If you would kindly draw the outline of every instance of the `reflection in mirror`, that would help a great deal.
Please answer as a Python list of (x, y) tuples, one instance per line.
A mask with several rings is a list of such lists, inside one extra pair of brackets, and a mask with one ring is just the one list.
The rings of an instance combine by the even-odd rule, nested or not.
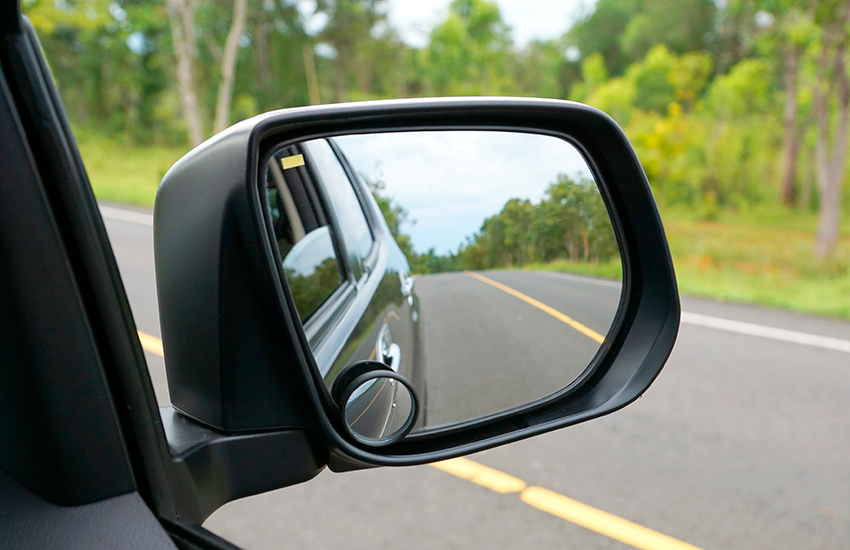
[[(575, 146), (559, 138), (526, 133), (470, 130), (407, 132), (339, 136), (290, 146), (275, 153), (266, 171), (266, 194), (285, 273), (322, 377), (330, 387), (340, 370), (357, 361), (379, 360), (411, 382), (420, 402), (416, 431), (456, 424), (500, 413), (545, 398), (575, 383), (591, 366), (616, 316), (620, 303), (622, 283), (621, 259), (611, 220), (591, 170)], [(310, 245), (297, 246), (319, 230), (315, 253)], [(384, 424), (390, 432), (397, 423), (388, 418)], [(348, 179), (344, 194), (341, 173)]]
[(409, 429), (415, 410), (411, 392), (403, 382), (388, 376), (378, 376), (359, 383), (345, 399), (344, 412), (344, 420), (350, 432), (356, 435), (359, 440), (374, 444), (393, 440), (404, 430)]

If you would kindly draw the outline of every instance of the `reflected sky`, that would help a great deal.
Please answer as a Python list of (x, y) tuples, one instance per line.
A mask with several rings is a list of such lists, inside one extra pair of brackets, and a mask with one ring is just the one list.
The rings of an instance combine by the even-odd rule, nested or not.
[(584, 160), (574, 147), (565, 141), (547, 136), (509, 132), (475, 131), (445, 131), (374, 134), (337, 137), (336, 141), (356, 170), (371, 181), (382, 180), (385, 184), (384, 195), (390, 197), (409, 212), (408, 221), (401, 230), (410, 235), (415, 250), (422, 253), (432, 247), (440, 254), (456, 251), (466, 238), (480, 229), (484, 219), (498, 213), (510, 198), (528, 199), (537, 203), (560, 173), (579, 179), (593, 179)]

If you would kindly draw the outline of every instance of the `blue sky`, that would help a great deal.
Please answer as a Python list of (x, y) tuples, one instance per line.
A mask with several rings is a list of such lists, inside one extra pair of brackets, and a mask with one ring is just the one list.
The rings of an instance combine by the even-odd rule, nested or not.
[(485, 218), (498, 213), (510, 198), (519, 198), (538, 202), (549, 185), (562, 173), (592, 179), (584, 160), (572, 145), (554, 137), (508, 132), (449, 131), (373, 134), (334, 138), (357, 171), (369, 178), (383, 180), (386, 186), (383, 193), (406, 209), (412, 222), (401, 228), (410, 235), (415, 249), (421, 253), (433, 247), (441, 254), (456, 250), (466, 237), (479, 230)]

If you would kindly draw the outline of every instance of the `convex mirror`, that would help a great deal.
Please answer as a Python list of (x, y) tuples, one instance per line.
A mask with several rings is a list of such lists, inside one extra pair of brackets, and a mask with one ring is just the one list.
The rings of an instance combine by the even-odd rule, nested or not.
[(521, 132), (480, 130), (444, 130), (339, 135), (293, 143), (272, 151), (261, 174), (269, 221), (280, 265), (314, 358), (315, 373), (329, 392), (340, 373), (356, 362), (373, 361), (388, 367), (388, 376), (376, 374), (352, 387), (338, 403), (348, 435), (363, 445), (384, 445), (405, 436), (415, 400), (420, 410), (410, 437), (455, 428), (483, 418), (494, 418), (577, 388), (594, 370), (622, 300), (622, 260), (610, 214), (591, 166), (573, 144), (559, 137)]

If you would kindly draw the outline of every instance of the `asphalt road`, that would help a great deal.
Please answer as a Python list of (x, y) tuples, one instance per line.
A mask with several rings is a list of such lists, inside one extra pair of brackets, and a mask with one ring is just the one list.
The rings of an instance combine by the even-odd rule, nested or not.
[(606, 334), (619, 306), (621, 284), (582, 277), (567, 277), (551, 273), (488, 272), (483, 274), (490, 283), (465, 273), (449, 273), (416, 277), (415, 290), (420, 300), (422, 342), (428, 382), (428, 427), (478, 418), (538, 400), (566, 387), (584, 372), (600, 348), (600, 343), (540, 309), (493, 285), (498, 282), (569, 315), (602, 337)]
[[(850, 353), (792, 342), (771, 327), (850, 342), (850, 323), (759, 308), (685, 299), (682, 307), (688, 314), (668, 365), (642, 399), (622, 411), (598, 420), (472, 456), (473, 460), (703, 549), (847, 549), (850, 545)], [(515, 493), (499, 494), (428, 466), (335, 474), (326, 471), (308, 483), (227, 504), (207, 520), (205, 527), (247, 549), (284, 548), (407, 548), (411, 549), (480, 548), (631, 548), (623, 543), (526, 505)], [(151, 227), (115, 213), (105, 219), (139, 330), (159, 336), (153, 267)], [(163, 361), (148, 352), (148, 363), (159, 400), (168, 403)], [(531, 297), (546, 283), (535, 277), (525, 288), (526, 280), (499, 280)], [(549, 305), (591, 326), (598, 320), (583, 319), (548, 294)], [(702, 318), (692, 314), (702, 315), (729, 330), (700, 325)], [(564, 325), (560, 337), (567, 338), (573, 329)], [(735, 326), (722, 319), (747, 323)]]

